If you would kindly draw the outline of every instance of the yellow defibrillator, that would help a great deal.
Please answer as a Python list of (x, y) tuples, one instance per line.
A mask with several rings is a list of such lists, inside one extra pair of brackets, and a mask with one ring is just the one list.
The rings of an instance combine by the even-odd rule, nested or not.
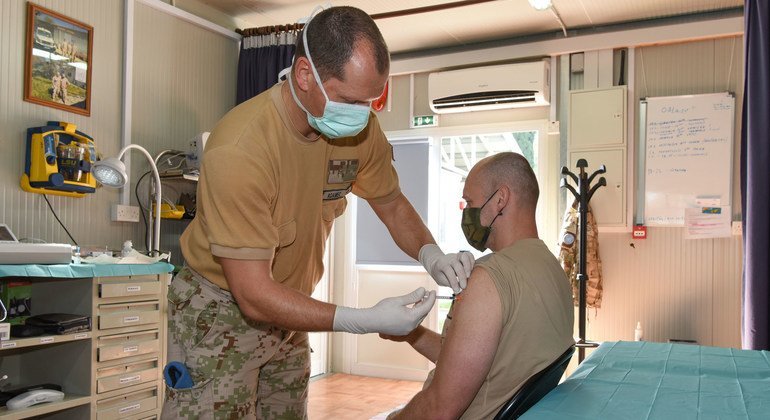
[(75, 124), (63, 122), (49, 121), (46, 126), (28, 128), (27, 133), (27, 147), (24, 173), (21, 178), (21, 187), (24, 191), (45, 194), (61, 195), (73, 197), (82, 197), (87, 193), (93, 193), (96, 189), (96, 181), (91, 172), (91, 166), (97, 159), (95, 144), (91, 137), (77, 130)]

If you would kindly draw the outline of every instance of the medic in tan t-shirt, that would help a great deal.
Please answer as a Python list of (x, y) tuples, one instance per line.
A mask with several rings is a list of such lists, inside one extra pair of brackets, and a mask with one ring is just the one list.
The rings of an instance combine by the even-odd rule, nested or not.
[[(371, 308), (348, 308), (314, 300), (308, 295), (322, 274), (317, 265), (334, 218), (344, 211), (346, 193), (351, 192), (367, 200), (402, 251), (421, 262), (438, 284), (462, 290), (474, 263), (471, 253), (444, 254), (410, 203), (399, 190), (388, 144), (369, 106), (382, 93), (389, 74), (389, 53), (378, 29), (366, 12), (350, 7), (332, 7), (317, 14), (305, 25), (287, 81), (229, 111), (211, 133), (202, 162), (196, 217), (180, 238), (186, 264), (169, 287), (169, 361), (180, 362), (166, 368), (166, 398), (162, 418), (305, 418), (309, 364), (307, 331), (341, 331), (355, 333), (407, 334), (423, 320), (435, 301), (435, 293), (420, 288), (405, 296), (386, 298)], [(192, 381), (176, 381), (187, 373)]]

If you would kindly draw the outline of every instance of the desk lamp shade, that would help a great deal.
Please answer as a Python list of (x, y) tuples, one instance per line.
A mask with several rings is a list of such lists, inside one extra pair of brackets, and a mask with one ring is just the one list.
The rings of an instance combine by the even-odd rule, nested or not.
[(108, 187), (118, 188), (126, 186), (128, 178), (125, 164), (121, 160), (124, 154), (130, 149), (138, 150), (147, 158), (155, 181), (155, 204), (154, 231), (152, 236), (153, 244), (149, 251), (157, 255), (159, 251), (160, 241), (160, 222), (161, 214), (160, 212), (162, 195), (160, 178), (153, 158), (145, 148), (135, 144), (128, 144), (120, 152), (117, 157), (112, 157), (96, 162), (92, 168), (92, 172), (96, 180)]
[(99, 182), (108, 187), (119, 188), (124, 186), (127, 181), (127, 176), (125, 164), (122, 161), (115, 157), (112, 157), (96, 162), (93, 167), (92, 172), (94, 176)]

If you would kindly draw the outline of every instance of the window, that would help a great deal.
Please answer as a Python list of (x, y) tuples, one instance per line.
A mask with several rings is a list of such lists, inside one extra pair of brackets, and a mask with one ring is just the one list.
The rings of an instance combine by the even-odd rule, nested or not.
[[(455, 252), (459, 250), (469, 250), (478, 258), (492, 251), (479, 252), (468, 245), (460, 227), (462, 208), (462, 193), (468, 172), (481, 159), (502, 152), (512, 151), (523, 155), (529, 162), (538, 178), (541, 191), (538, 207), (538, 230), (541, 238), (549, 245), (555, 244), (556, 224), (555, 211), (551, 211), (552, 204), (557, 202), (556, 193), (558, 186), (554, 187), (549, 183), (558, 182), (558, 173), (550, 174), (555, 171), (553, 162), (558, 162), (558, 147), (555, 156), (549, 156), (550, 152), (547, 146), (547, 134), (543, 124), (538, 122), (533, 124), (513, 124), (509, 127), (503, 127), (459, 133), (442, 133), (434, 138), (434, 144), (440, 149), (440, 167), (438, 175), (438, 198), (437, 225), (433, 232), (441, 248), (447, 252)], [(443, 324), (452, 301), (443, 299), (437, 301), (438, 313), (438, 332), (443, 328)], [(452, 289), (441, 287), (438, 294), (448, 296), (452, 294)], [(552, 234), (554, 240), (549, 239)]]
[(443, 248), (455, 250), (466, 249), (474, 253), (475, 258), (481, 257), (481, 253), (469, 247), (460, 229), (462, 193), (464, 186), (465, 180), (471, 168), (481, 159), (502, 152), (516, 152), (526, 157), (533, 169), (537, 172), (537, 147), (538, 131), (522, 131), (520, 132), (509, 132), (455, 136), (448, 136), (440, 138), (441, 162), (439, 178), (440, 196), (438, 241)]
[[(359, 199), (355, 201), (357, 209), (356, 242), (356, 264), (404, 266), (419, 266), (419, 263), (399, 249), (393, 240), (385, 225), (380, 221), (366, 200)], [(423, 220), (428, 218), (429, 195), (427, 178), (429, 178), (429, 140), (425, 138), (412, 139), (393, 142), (393, 164), (398, 174), (401, 190)]]

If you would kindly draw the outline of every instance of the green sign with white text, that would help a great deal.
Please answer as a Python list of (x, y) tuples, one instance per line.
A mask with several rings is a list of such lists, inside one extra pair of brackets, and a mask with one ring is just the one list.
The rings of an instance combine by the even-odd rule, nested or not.
[(413, 116), (412, 126), (413, 128), (422, 127), (438, 126), (438, 115), (426, 115), (424, 116)]

